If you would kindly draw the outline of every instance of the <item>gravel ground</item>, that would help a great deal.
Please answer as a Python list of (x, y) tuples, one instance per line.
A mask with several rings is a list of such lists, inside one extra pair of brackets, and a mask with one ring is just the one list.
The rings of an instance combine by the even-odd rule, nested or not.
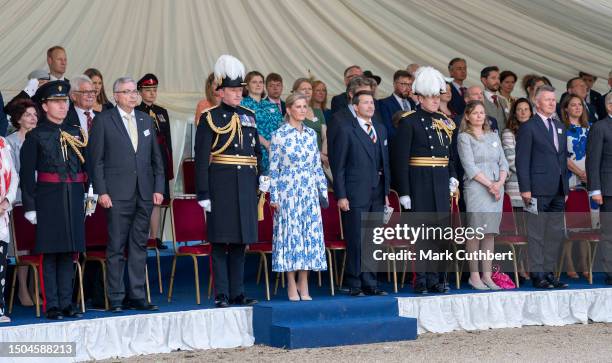
[(612, 324), (593, 323), (586, 325), (572, 325), (561, 327), (542, 326), (467, 332), (461, 331), (443, 334), (421, 334), (416, 341), (410, 341), (312, 349), (285, 350), (258, 345), (246, 348), (221, 349), (194, 351), (179, 351), (166, 354), (158, 354), (119, 359), (108, 360), (104, 362), (129, 362), (133, 363), (172, 362), (313, 362), (429, 362), (500, 362), (612, 362)]

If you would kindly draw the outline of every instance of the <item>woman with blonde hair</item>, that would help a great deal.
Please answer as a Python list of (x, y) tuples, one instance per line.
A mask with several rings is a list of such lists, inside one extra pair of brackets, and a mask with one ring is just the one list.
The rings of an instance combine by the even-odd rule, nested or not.
[(214, 77), (214, 73), (211, 72), (208, 76), (205, 82), (205, 98), (201, 99), (198, 103), (196, 107), (194, 122), (196, 126), (199, 122), (200, 117), (203, 112), (208, 109), (219, 104), (221, 97), (220, 92), (216, 89), (217, 83)]
[[(327, 131), (326, 120), (324, 115), (322, 109), (315, 108), (308, 106), (306, 117), (303, 124), (311, 128), (316, 132), (318, 149), (320, 153), (321, 160), (326, 168), (329, 167), (329, 162), (327, 152)], [(306, 96), (308, 105), (311, 105), (313, 94), (313, 84), (311, 80), (307, 78), (299, 78), (293, 83), (292, 92), (299, 92)]]

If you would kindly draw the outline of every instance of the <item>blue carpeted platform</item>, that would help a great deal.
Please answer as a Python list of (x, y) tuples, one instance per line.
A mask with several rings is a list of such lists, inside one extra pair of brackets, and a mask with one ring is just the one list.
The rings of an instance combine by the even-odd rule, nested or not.
[(416, 339), (417, 333), (416, 319), (398, 317), (398, 304), (394, 297), (381, 297), (343, 298), (331, 301), (326, 299), (315, 301), (287, 302), (264, 302), (253, 307), (253, 328), (256, 344), (262, 344), (290, 349), (334, 346)]

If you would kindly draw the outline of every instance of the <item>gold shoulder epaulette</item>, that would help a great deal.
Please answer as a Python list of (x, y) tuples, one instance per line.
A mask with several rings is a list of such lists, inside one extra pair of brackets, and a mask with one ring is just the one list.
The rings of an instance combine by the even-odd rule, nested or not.
[(219, 105), (215, 105), (203, 110), (202, 113), (205, 113), (209, 111), (218, 107), (219, 107)]
[(253, 113), (255, 113), (255, 111), (242, 105), (240, 105), (238, 106)]
[(410, 110), (412, 111), (407, 111), (402, 114), (401, 113), (401, 118), (406, 117), (416, 112), (415, 110)]

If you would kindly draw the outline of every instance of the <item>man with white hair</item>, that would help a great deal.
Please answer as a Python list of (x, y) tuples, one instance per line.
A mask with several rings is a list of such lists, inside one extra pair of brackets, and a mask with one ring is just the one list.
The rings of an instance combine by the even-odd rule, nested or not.
[[(450, 209), (450, 193), (456, 193), (458, 184), (451, 156), (452, 135), (455, 128), (454, 122), (439, 111), (440, 94), (446, 92), (446, 83), (441, 73), (432, 67), (420, 67), (416, 73), (412, 91), (417, 95), (421, 107), (417, 110), (406, 112), (400, 120), (392, 151), (393, 155), (395, 185), (399, 192), (401, 205), (406, 209), (411, 209), (418, 220), (427, 226), (447, 226)], [(434, 261), (424, 261), (416, 258), (416, 282), (414, 288), (415, 292), (423, 294), (430, 292), (439, 293), (448, 293), (448, 287), (439, 281), (439, 264)], [(424, 240), (416, 242), (417, 249), (438, 252), (444, 242), (439, 240)]]
[(66, 122), (82, 129), (85, 135), (88, 135), (93, 125), (93, 120), (97, 112), (94, 112), (93, 107), (95, 101), (96, 93), (93, 83), (89, 77), (85, 75), (79, 75), (70, 81), (71, 86), (70, 97), (72, 103), (67, 115)]

